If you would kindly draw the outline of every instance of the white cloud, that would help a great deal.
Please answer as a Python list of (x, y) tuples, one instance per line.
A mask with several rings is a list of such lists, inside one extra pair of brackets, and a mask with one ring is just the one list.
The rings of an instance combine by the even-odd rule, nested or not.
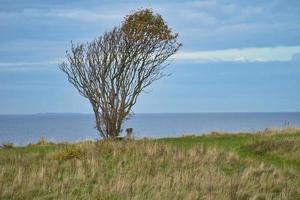
[(94, 22), (98, 21), (107, 20), (118, 19), (122, 17), (122, 15), (114, 13), (109, 13), (98, 10), (95, 11), (91, 10), (82, 10), (79, 9), (75, 10), (52, 10), (44, 14), (47, 16), (52, 17), (58, 17), (70, 19), (87, 22)]
[(261, 62), (284, 61), (291, 61), (296, 54), (300, 53), (300, 46), (281, 46), (279, 47), (269, 47), (234, 49), (217, 50), (209, 51), (194, 51), (180, 52), (173, 57), (177, 60), (193, 61), (204, 62)]
[(121, 14), (120, 10), (114, 10), (113, 12), (100, 9), (50, 9), (46, 10), (38, 9), (25, 9), (21, 11), (5, 12), (0, 12), (0, 20), (3, 19), (19, 18), (30, 17), (47, 17), (54, 18), (52, 17), (59, 18), (71, 19), (73, 20), (87, 22), (94, 22), (108, 20), (120, 19), (123, 15)]
[(221, 10), (225, 13), (228, 14), (232, 14), (236, 12), (238, 8), (236, 4), (228, 4), (220, 6)]
[(192, 6), (195, 7), (203, 9), (211, 7), (217, 5), (217, 4), (216, 0), (203, 0), (199, 1), (196, 1), (191, 3)]
[(208, 14), (204, 12), (192, 12), (186, 13), (182, 12), (182, 17), (186, 18), (188, 20), (197, 20), (195, 21), (199, 24), (206, 24), (211, 25), (215, 24), (217, 20), (212, 16), (211, 16)]
[(54, 60), (49, 60), (33, 62), (0, 62), (0, 71), (28, 71), (45, 70), (50, 70), (57, 69), (59, 63), (63, 61), (63, 59), (58, 59)]
[[(180, 52), (173, 56), (174, 60), (187, 62), (188, 61), (193, 61), (205, 63), (218, 62), (268, 62), (285, 61), (298, 60), (300, 53), (300, 46), (280, 46), (278, 47), (264, 47), (236, 49), (213, 50), (211, 51), (190, 51)], [(58, 69), (58, 63), (64, 61), (64, 59), (57, 59), (53, 60), (49, 60), (34, 62), (0, 62), (0, 71), (26, 71), (47, 70), (51, 70)]]

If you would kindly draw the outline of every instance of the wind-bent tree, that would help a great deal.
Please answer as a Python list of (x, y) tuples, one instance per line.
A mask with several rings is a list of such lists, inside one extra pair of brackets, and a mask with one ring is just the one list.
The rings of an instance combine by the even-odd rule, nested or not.
[(85, 44), (76, 44), (72, 43), (71, 50), (66, 52), (67, 61), (60, 64), (60, 68), (67, 76), (69, 81), (74, 85), (81, 95), (85, 97), (90, 101), (95, 115), (96, 123), (96, 127), (102, 137), (117, 137), (121, 131), (123, 122), (130, 116), (131, 109), (136, 102), (139, 95), (144, 89), (155, 81), (165, 76), (164, 69), (170, 62), (165, 62), (171, 55), (175, 54), (181, 45), (177, 40), (178, 34), (172, 32), (163, 19), (160, 14), (154, 14), (152, 10), (148, 9), (143, 9), (126, 16), (124, 20), (120, 26), (114, 28), (110, 31), (105, 33), (93, 41)]

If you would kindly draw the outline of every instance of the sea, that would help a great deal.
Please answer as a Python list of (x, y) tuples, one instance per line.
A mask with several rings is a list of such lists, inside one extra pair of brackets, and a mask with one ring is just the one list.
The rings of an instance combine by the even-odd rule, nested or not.
[[(236, 132), (254, 132), (271, 128), (280, 128), (286, 126), (300, 127), (300, 112), (279, 112), (277, 113), (183, 113), (135, 114), (124, 124), (123, 129), (129, 128), (133, 128), (135, 138), (149, 138), (176, 137), (184, 135), (200, 135), (209, 133), (213, 131), (238, 133)], [(0, 115), (0, 144), (10, 142), (20, 146), (36, 142), (42, 138), (55, 142), (75, 142), (85, 140), (94, 140), (101, 139), (95, 128), (94, 117), (92, 114), (61, 114), (49, 113), (47, 114), (17, 115)], [(124, 130), (121, 134), (125, 135)]]

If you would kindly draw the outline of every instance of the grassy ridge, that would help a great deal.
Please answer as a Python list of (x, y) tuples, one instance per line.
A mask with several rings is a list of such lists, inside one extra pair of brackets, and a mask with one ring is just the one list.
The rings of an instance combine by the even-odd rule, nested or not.
[(237, 134), (233, 135), (223, 134), (214, 134), (207, 136), (193, 136), (177, 138), (166, 138), (157, 140), (119, 141), (83, 142), (75, 144), (49, 144), (44, 142), (26, 147), (13, 148), (0, 150), (0, 199), (246, 199), (300, 199), (300, 169), (299, 165), (300, 153), (299, 143), (300, 139), (300, 131), (289, 131), (288, 133), (284, 132), (263, 134)]
[(272, 131), (269, 133), (245, 134), (235, 134), (217, 133), (208, 135), (200, 136), (189, 136), (178, 138), (165, 138), (161, 139), (161, 141), (176, 145), (182, 147), (189, 147), (200, 144), (206, 147), (217, 147), (222, 149), (236, 152), (242, 158), (250, 158), (283, 167), (291, 167), (300, 170), (300, 131), (297, 129), (285, 129), (281, 131)]

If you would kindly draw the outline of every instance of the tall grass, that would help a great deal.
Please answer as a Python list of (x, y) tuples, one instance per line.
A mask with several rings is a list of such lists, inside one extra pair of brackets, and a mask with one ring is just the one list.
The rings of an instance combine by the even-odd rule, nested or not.
[(299, 199), (300, 189), (300, 181), (294, 172), (282, 170), (251, 159), (241, 159), (236, 153), (215, 148), (207, 148), (200, 145), (196, 145), (189, 148), (181, 148), (164, 143), (151, 141), (116, 141), (84, 142), (73, 145), (66, 145), (32, 146), (24, 148), (4, 149), (0, 151), (0, 199), (126, 199), (213, 199), (217, 200), (230, 199)]

